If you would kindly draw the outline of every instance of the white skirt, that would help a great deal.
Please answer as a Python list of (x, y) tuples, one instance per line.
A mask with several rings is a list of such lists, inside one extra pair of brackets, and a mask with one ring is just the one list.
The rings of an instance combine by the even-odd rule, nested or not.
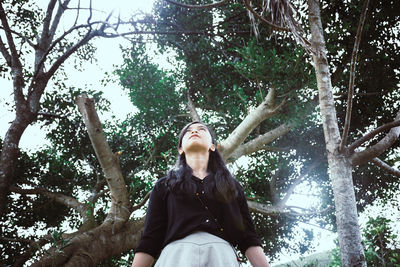
[(163, 249), (161, 254), (154, 267), (237, 267), (239, 264), (234, 249), (228, 242), (221, 238), (206, 232), (196, 232), (189, 235), (182, 239), (174, 241), (169, 244)]

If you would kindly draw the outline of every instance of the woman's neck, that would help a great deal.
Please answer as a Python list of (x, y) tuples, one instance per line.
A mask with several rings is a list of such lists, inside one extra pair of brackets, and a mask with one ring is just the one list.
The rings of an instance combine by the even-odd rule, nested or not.
[(185, 156), (187, 165), (190, 166), (193, 171), (193, 175), (201, 179), (204, 179), (208, 174), (208, 170), (207, 172), (208, 166), (209, 153), (208, 151), (204, 153), (198, 153), (200, 152), (194, 153), (187, 153)]

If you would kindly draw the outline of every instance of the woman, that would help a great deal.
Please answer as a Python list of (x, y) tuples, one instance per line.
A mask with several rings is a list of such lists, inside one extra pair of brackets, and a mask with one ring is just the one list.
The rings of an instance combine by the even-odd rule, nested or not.
[(216, 142), (207, 126), (198, 122), (194, 122), (185, 126), (180, 133), (178, 147), (179, 156), (176, 168), (168, 172), (167, 176), (158, 180), (154, 187), (150, 197), (143, 236), (136, 250), (132, 267), (143, 267), (151, 266), (155, 258), (159, 257), (155, 266), (164, 267), (188, 267), (193, 266), (222, 267), (239, 266), (235, 252), (232, 245), (237, 246), (246, 256), (254, 267), (269, 267), (255, 231), (249, 212), (243, 189), (230, 173), (216, 147)]

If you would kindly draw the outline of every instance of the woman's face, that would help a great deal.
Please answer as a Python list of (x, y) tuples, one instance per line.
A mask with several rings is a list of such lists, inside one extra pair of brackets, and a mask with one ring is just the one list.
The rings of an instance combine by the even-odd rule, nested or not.
[(179, 149), (180, 154), (184, 153), (193, 152), (202, 152), (211, 150), (214, 151), (216, 146), (212, 142), (212, 138), (210, 133), (207, 127), (200, 123), (194, 123), (189, 126), (183, 134), (182, 143)]

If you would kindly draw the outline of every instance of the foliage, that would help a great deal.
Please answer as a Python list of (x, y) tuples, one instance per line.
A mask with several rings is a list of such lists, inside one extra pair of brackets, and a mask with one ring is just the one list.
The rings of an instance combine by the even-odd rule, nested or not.
[[(155, 5), (156, 24), (148, 26), (148, 30), (171, 31), (177, 34), (154, 36), (157, 47), (155, 54), (173, 51), (177, 55), (171, 60), (172, 68), (167, 70), (154, 62), (145, 39), (137, 38), (131, 47), (122, 49), (124, 62), (114, 70), (121, 86), (137, 109), (122, 121), (105, 121), (103, 125), (112, 150), (122, 152), (120, 160), (122, 172), (129, 190), (132, 204), (138, 204), (148, 192), (156, 180), (172, 167), (175, 161), (177, 137), (181, 128), (191, 120), (186, 109), (188, 96), (193, 100), (203, 120), (214, 128), (219, 142), (225, 139), (263, 99), (271, 87), (277, 90), (277, 102), (287, 101), (280, 113), (259, 125), (244, 142), (266, 133), (285, 122), (292, 121), (297, 125), (293, 131), (270, 144), (275, 150), (262, 150), (247, 156), (245, 161), (236, 162), (229, 166), (244, 187), (247, 196), (253, 200), (268, 205), (275, 205), (286, 193), (292, 183), (316, 161), (321, 160), (320, 164), (305, 177), (308, 183), (314, 182), (320, 186), (321, 202), (314, 207), (323, 210), (333, 206), (333, 198), (327, 173), (326, 154), (322, 129), (316, 107), (317, 92), (314, 75), (307, 54), (295, 44), (286, 33), (270, 34), (270, 28), (260, 26), (260, 38), (255, 38), (249, 29), (249, 19), (240, 1), (232, 1), (214, 11), (185, 9), (159, 1)], [(42, 113), (37, 122), (47, 134), (50, 145), (31, 153), (21, 152), (18, 161), (16, 180), (19, 187), (41, 187), (83, 200), (91, 206), (96, 224), (101, 223), (107, 213), (109, 200), (106, 194), (93, 203), (88, 200), (99, 184), (104, 189), (103, 174), (95, 156), (80, 115), (73, 101), (76, 96), (84, 92), (95, 98), (99, 112), (109, 110), (108, 103), (99, 91), (87, 91), (69, 86), (57, 78), (54, 91), (47, 92), (42, 102)], [(387, 8), (384, 1), (371, 1), (371, 11), (361, 45), (360, 57), (357, 68), (357, 83), (354, 113), (351, 130), (355, 134), (349, 138), (354, 140), (371, 126), (383, 124), (393, 119), (399, 97), (399, 76), (395, 74), (399, 67), (398, 43), (390, 43), (397, 35), (393, 29), (399, 19), (394, 13), (398, 4), (395, 0), (391, 9)], [(2, 236), (13, 238), (21, 237), (21, 229), (28, 238), (40, 238), (41, 234), (29, 236), (28, 232), (43, 232), (54, 237), (54, 246), (63, 246), (59, 234), (63, 231), (60, 226), (67, 223), (72, 230), (82, 226), (82, 218), (74, 211), (42, 195), (32, 196), (19, 196), (12, 194), (6, 218), (2, 218)], [(339, 120), (343, 123), (348, 76), (348, 65), (361, 6), (359, 1), (324, 1), (322, 11), (325, 24), (330, 63), (332, 67)], [(267, 256), (272, 260), (284, 248), (304, 253), (312, 248), (313, 233), (305, 231), (303, 242), (296, 243), (290, 242), (298, 233), (297, 227), (300, 220), (313, 221), (325, 227), (335, 228), (334, 213), (330, 212), (301, 218), (283, 214), (266, 215), (252, 214)], [(398, 187), (399, 181), (368, 164), (354, 171), (360, 210), (379, 196), (387, 197), (390, 188)], [(385, 253), (385, 263), (397, 260), (388, 221), (382, 218), (371, 219), (365, 234), (368, 261), (379, 265), (379, 257)], [(11, 15), (16, 24), (22, 22), (29, 35), (35, 33), (41, 13), (23, 1), (16, 2), (25, 4)], [(9, 256), (3, 262), (8, 265), (29, 246), (25, 243), (2, 243), (0, 254)], [(131, 261), (132, 253), (123, 253), (103, 262), (101, 266), (121, 265)], [(79, 52), (80, 59), (90, 60), (93, 46)], [(397, 160), (392, 149), (388, 154), (393, 162)], [(65, 49), (69, 43), (59, 44)]]

